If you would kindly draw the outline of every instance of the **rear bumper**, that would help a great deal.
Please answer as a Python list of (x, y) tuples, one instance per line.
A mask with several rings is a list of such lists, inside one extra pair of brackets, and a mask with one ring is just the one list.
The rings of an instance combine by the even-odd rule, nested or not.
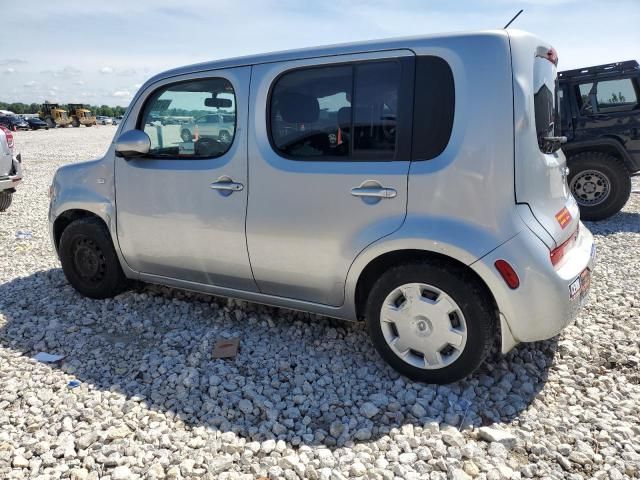
[(22, 181), (22, 166), (18, 156), (14, 156), (12, 160), (13, 165), (11, 174), (7, 176), (0, 176), (0, 191), (11, 190), (15, 189), (18, 184)]
[[(519, 342), (529, 342), (547, 339), (556, 335), (576, 318), (578, 313), (587, 300), (590, 284), (591, 273), (595, 265), (595, 246), (592, 234), (585, 226), (581, 224), (576, 244), (564, 257), (560, 267), (556, 270), (551, 263), (548, 247), (530, 231), (526, 230), (473, 264), (472, 268), (484, 279), (494, 295), (502, 320), (503, 351), (507, 351)], [(520, 286), (514, 290), (510, 289), (494, 267), (494, 262), (499, 259), (504, 259), (512, 265), (520, 279)], [(577, 291), (571, 289), (571, 284), (577, 283), (582, 274), (581, 288)]]

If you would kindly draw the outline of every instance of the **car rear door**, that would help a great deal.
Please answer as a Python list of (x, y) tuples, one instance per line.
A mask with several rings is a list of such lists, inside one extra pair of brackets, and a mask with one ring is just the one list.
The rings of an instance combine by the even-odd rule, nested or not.
[(253, 68), (250, 108), (252, 126), (249, 141), (249, 175), (250, 191), (247, 218), (247, 242), (254, 276), (261, 293), (335, 306), (344, 303), (344, 284), (350, 264), (366, 246), (400, 228), (406, 215), (407, 178), (410, 161), (411, 98), (414, 54), (403, 50), (258, 65)]

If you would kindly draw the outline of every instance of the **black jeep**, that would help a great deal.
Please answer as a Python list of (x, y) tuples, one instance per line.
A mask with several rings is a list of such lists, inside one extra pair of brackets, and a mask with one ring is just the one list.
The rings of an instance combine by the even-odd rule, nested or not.
[(631, 191), (631, 176), (640, 172), (640, 106), (638, 102), (640, 95), (640, 66), (636, 60), (559, 72), (559, 104), (562, 135), (567, 137), (567, 143), (563, 145), (569, 169), (568, 183), (579, 205), (582, 218), (586, 220), (601, 220), (614, 215), (626, 204)]

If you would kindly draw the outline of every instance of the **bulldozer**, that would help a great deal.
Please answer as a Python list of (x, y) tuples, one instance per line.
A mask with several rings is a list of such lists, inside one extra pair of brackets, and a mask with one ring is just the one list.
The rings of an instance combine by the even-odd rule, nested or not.
[(96, 117), (92, 114), (91, 110), (88, 109), (86, 105), (80, 104), (68, 104), (68, 107), (71, 119), (71, 124), (75, 127), (79, 127), (80, 125), (84, 125), (88, 127), (96, 125)]
[(38, 112), (39, 117), (46, 122), (49, 128), (54, 128), (57, 126), (62, 127), (66, 127), (70, 125), (71, 121), (67, 114), (67, 111), (59, 107), (59, 105), (53, 103), (45, 102), (41, 107), (41, 111)]

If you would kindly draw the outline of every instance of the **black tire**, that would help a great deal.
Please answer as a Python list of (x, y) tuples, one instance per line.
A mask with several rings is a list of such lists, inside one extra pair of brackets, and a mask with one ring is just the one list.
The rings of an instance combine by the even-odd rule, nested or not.
[(2, 191), (4, 192), (0, 192), (0, 212), (4, 212), (8, 209), (12, 202), (12, 198), (13, 194), (12, 192)]
[[(445, 262), (436, 260), (403, 264), (393, 267), (384, 273), (375, 283), (368, 296), (366, 310), (366, 321), (370, 337), (376, 349), (385, 361), (397, 371), (413, 380), (429, 383), (443, 384), (459, 380), (469, 375), (481, 365), (488, 355), (494, 343), (496, 332), (496, 317), (492, 304), (485, 291), (472, 276), (462, 268)], [(380, 320), (380, 313), (384, 301), (393, 290), (408, 283), (421, 283), (436, 287), (453, 299), (463, 314), (466, 323), (467, 341), (456, 360), (440, 369), (425, 369), (417, 367), (406, 362), (394, 353), (385, 339)]]
[(192, 141), (193, 137), (191, 133), (188, 129), (187, 130), (186, 128), (181, 131), (181, 138), (184, 142), (188, 142)]
[[(582, 219), (594, 221), (608, 218), (619, 212), (624, 206), (628, 200), (631, 192), (631, 178), (628, 170), (621, 160), (609, 154), (602, 152), (582, 152), (568, 158), (567, 163), (569, 170), (568, 182), (573, 195), (579, 206)], [(593, 188), (594, 184), (598, 188), (606, 188), (606, 196), (603, 192), (600, 198), (589, 193), (588, 187)]]
[(113, 297), (127, 288), (127, 281), (124, 275), (108, 231), (103, 222), (95, 218), (83, 218), (71, 222), (62, 233), (59, 246), (59, 254), (63, 270), (67, 279), (78, 292), (87, 297), (98, 299)]

